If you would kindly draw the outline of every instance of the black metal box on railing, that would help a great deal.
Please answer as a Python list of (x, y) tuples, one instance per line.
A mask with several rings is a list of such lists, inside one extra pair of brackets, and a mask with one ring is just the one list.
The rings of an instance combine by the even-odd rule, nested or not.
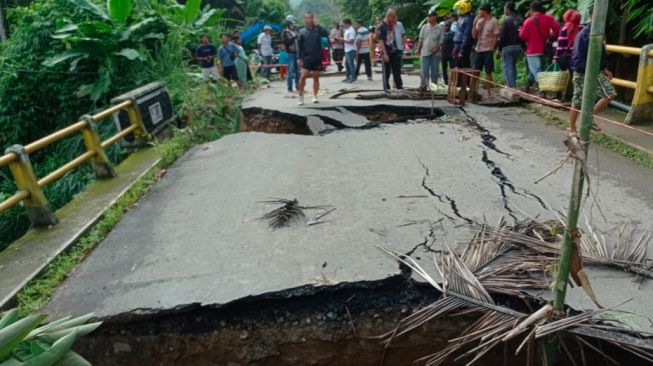
[[(154, 135), (161, 131), (164, 127), (175, 119), (169, 94), (163, 83), (157, 82), (153, 82), (112, 99), (111, 103), (116, 104), (131, 100), (133, 104), (140, 113), (142, 124), (146, 131), (152, 135)], [(128, 111), (122, 110), (114, 114), (114, 120), (118, 128), (122, 130), (130, 126), (131, 122), (129, 116)], [(134, 136), (131, 134), (124, 139), (129, 143), (134, 143)]]

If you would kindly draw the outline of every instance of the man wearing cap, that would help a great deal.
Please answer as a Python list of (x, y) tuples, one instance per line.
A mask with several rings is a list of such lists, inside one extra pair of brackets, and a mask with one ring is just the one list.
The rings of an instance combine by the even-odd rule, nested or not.
[(261, 76), (264, 78), (269, 79), (270, 73), (270, 66), (265, 65), (272, 65), (273, 54), (272, 39), (271, 35), (272, 29), (268, 24), (263, 27), (263, 31), (258, 37), (258, 42), (259, 51), (263, 59), (262, 61), (263, 65), (261, 71)]
[(419, 39), (417, 47), (417, 52), (420, 57), (421, 65), (421, 88), (427, 88), (429, 81), (437, 85), (441, 51), (444, 35), (443, 29), (437, 23), (437, 16), (434, 10), (428, 12), (428, 22), (422, 26), (419, 35)]
[(490, 97), (493, 80), (492, 75), (494, 71), (494, 60), (493, 53), (496, 47), (498, 36), (500, 32), (499, 25), (497, 19), (490, 15), (491, 9), (489, 3), (484, 3), (479, 8), (479, 14), (476, 18), (472, 30), (472, 34), (473, 38), (477, 39), (476, 50), (475, 69), (485, 72), (486, 87), (489, 95)]

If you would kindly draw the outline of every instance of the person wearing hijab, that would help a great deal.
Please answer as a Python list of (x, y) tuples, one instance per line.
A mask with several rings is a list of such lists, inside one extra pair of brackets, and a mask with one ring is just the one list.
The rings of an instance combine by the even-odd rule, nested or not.
[(563, 18), (564, 24), (560, 31), (557, 41), (557, 47), (553, 59), (553, 63), (557, 63), (561, 70), (568, 70), (570, 66), (570, 62), (574, 44), (574, 40), (579, 31), (580, 27), (581, 14), (574, 9), (569, 9), (564, 13)]

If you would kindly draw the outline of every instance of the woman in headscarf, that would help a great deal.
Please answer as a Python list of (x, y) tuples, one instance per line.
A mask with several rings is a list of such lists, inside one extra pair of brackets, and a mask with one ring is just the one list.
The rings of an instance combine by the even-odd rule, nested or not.
[[(563, 18), (564, 24), (561, 28), (557, 41), (557, 47), (552, 62), (560, 67), (560, 71), (567, 71), (571, 72), (570, 66), (574, 43), (575, 38), (579, 31), (580, 27), (581, 14), (577, 11), (573, 9), (569, 9), (564, 13)], [(565, 92), (557, 93), (557, 100), (569, 99), (569, 86)]]
[(569, 9), (564, 13), (563, 18), (564, 24), (560, 31), (557, 41), (557, 46), (555, 54), (553, 58), (553, 63), (557, 63), (561, 70), (568, 70), (571, 58), (575, 38), (580, 28), (581, 13), (573, 9)]
[(248, 64), (249, 60), (245, 52), (243, 45), (242, 39), (238, 36), (234, 38), (234, 42), (238, 50), (238, 55), (235, 61), (235, 64), (239, 80), (239, 86), (244, 89), (246, 89), (248, 85), (248, 77), (247, 77), (249, 65)]

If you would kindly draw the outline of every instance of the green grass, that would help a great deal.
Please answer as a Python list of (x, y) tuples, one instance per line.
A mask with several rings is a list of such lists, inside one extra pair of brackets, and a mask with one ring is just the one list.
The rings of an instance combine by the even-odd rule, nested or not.
[(177, 91), (177, 97), (184, 100), (179, 105), (177, 112), (179, 116), (186, 116), (190, 119), (188, 127), (183, 130), (175, 129), (173, 137), (155, 146), (161, 157), (160, 163), (149, 171), (107, 210), (100, 221), (74, 245), (51, 262), (41, 276), (29, 282), (17, 295), (19, 313), (23, 316), (33, 313), (46, 304), (55, 290), (67, 277), (76, 266), (102, 241), (124, 216), (152, 186), (156, 182), (155, 175), (156, 171), (170, 166), (191, 147), (195, 144), (217, 139), (238, 130), (238, 117), (241, 98), (235, 89), (214, 85), (210, 85), (187, 78), (183, 80), (177, 80), (178, 85), (168, 85)]
[[(624, 143), (619, 140), (600, 132), (591, 131), (590, 141), (606, 148), (623, 156), (648, 168), (653, 170), (653, 158), (646, 152)], [(546, 119), (547, 123), (557, 126), (564, 129), (568, 128), (568, 122), (562, 119), (550, 112), (542, 110), (538, 108), (528, 107), (528, 109), (534, 112), (542, 118)]]

